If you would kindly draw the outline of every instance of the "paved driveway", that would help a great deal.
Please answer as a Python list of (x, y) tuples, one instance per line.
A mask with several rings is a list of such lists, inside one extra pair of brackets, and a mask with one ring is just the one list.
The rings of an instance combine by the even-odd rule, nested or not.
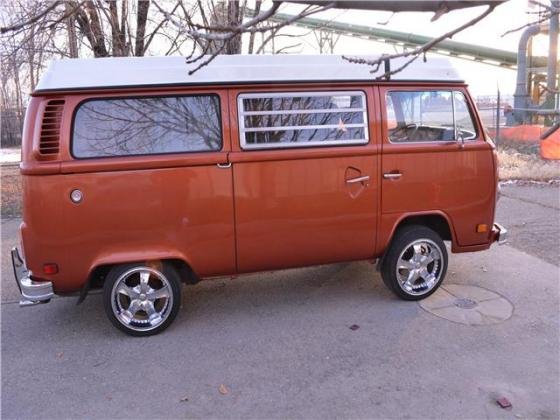
[[(75, 299), (54, 299), (50, 304), (27, 308), (18, 308), (6, 256), (18, 222), (3, 222), (2, 371), (2, 414), (3, 418), (118, 417), (215, 417), (254, 418), (318, 417), (559, 418), (559, 268), (555, 265), (510, 246), (496, 247), (484, 253), (452, 255), (446, 284), (478, 285), (498, 292), (515, 306), (513, 316), (505, 322), (486, 326), (467, 326), (451, 322), (424, 311), (418, 304), (398, 300), (385, 289), (374, 265), (365, 262), (334, 265), (247, 276), (234, 281), (215, 280), (184, 288), (183, 307), (174, 324), (163, 334), (145, 339), (131, 338), (114, 329), (104, 316), (100, 295), (90, 296), (82, 306), (75, 306)], [(514, 406), (510, 411), (499, 408), (494, 400), (505, 395)], [(552, 214), (558, 221), (558, 210), (551, 209)]]

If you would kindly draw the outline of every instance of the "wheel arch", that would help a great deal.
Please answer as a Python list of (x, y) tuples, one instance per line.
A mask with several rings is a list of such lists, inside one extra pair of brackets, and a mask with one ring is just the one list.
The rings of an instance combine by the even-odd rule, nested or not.
[(102, 288), (106, 277), (110, 270), (115, 266), (123, 264), (132, 264), (136, 263), (147, 264), (153, 264), (157, 262), (167, 263), (172, 265), (178, 273), (182, 283), (189, 284), (194, 284), (201, 280), (188, 261), (183, 256), (171, 255), (150, 254), (139, 256), (114, 254), (109, 257), (98, 259), (91, 267), (88, 272), (89, 273), (86, 281), (82, 286), (77, 304), (82, 303), (91, 289), (98, 289)]
[(453, 247), (455, 247), (457, 243), (455, 231), (451, 220), (447, 214), (441, 211), (426, 211), (428, 212), (409, 213), (403, 214), (391, 223), (391, 228), (388, 232), (388, 234), (384, 239), (380, 241), (381, 247), (379, 254), (383, 255), (386, 251), (399, 228), (414, 224), (427, 227), (435, 231), (445, 241), (451, 241)]

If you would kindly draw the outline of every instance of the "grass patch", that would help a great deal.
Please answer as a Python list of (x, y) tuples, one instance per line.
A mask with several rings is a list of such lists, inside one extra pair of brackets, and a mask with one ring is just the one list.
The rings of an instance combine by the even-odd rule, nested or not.
[(551, 161), (541, 159), (539, 154), (529, 152), (525, 149), (520, 151), (519, 149), (509, 146), (500, 146), (498, 149), (499, 175), (501, 180), (519, 180), (542, 181), (560, 180), (560, 161)]
[(0, 209), (2, 218), (12, 218), (21, 216), (22, 206), (22, 183), (19, 171), (19, 165), (3, 165), (0, 170), (0, 181), (1, 197), (0, 195), (1, 202)]

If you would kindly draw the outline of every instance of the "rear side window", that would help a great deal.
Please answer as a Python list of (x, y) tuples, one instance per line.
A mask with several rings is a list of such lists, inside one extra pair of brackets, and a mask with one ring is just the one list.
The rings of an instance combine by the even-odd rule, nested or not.
[(364, 144), (368, 142), (366, 99), (364, 92), (303, 92), (256, 94), (241, 94), (238, 98), (239, 125), (241, 146), (245, 149), (276, 148)]
[(199, 95), (195, 96), (153, 97), (90, 100), (81, 104), (75, 114), (73, 127), (72, 154), (78, 158), (193, 152), (215, 151), (222, 149), (222, 140), (219, 99), (217, 95)]
[(395, 143), (410, 142), (423, 142), (454, 141), (461, 137), (465, 140), (470, 140), (476, 138), (476, 132), (472, 117), (465, 98), (462, 92), (428, 90), (430, 91), (398, 91), (388, 92), (386, 98), (388, 135), (390, 141)]

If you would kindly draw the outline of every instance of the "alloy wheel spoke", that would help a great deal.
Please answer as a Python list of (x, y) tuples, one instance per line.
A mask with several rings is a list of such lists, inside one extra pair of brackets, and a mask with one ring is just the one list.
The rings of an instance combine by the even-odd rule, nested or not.
[(170, 295), (168, 286), (164, 285), (162, 288), (158, 289), (151, 289), (147, 294), (147, 298), (152, 302), (158, 299), (165, 298), (169, 298)]
[(400, 259), (398, 265), (397, 269), (404, 269), (411, 270), (415, 268), (414, 263), (410, 260)]
[(419, 277), (420, 277), (424, 280), (426, 280), (429, 275), (430, 277), (430, 273), (428, 271), (426, 267), (424, 267), (419, 270)]
[(123, 294), (127, 296), (131, 299), (137, 299), (138, 297), (138, 293), (132, 288), (128, 286), (123, 282), (122, 282), (117, 286), (116, 293), (119, 294)]
[(154, 304), (150, 301), (146, 301), (145, 305), (144, 306), (144, 310), (146, 313), (148, 317), (148, 321), (152, 324), (158, 324), (160, 323), (162, 319), (161, 315), (155, 308)]
[(436, 280), (436, 278), (434, 274), (433, 273), (429, 273), (426, 277), (424, 277), (425, 282), (428, 287), (431, 287), (432, 285)]
[(141, 305), (139, 300), (135, 299), (133, 300), (132, 300), (129, 306), (126, 311), (127, 312), (130, 314), (131, 318), (135, 316), (137, 312), (141, 309)]
[(423, 254), (422, 253), (422, 245), (419, 243), (415, 243), (413, 246), (414, 256), (413, 254), (413, 259), (414, 261), (418, 261)]
[(150, 273), (147, 271), (143, 271), (141, 272), (140, 273), (140, 285), (141, 291), (145, 293), (147, 292), (149, 287), (148, 284), (150, 276)]
[(411, 270), (408, 274), (408, 276), (405, 283), (410, 285), (410, 286), (414, 285), (414, 282), (419, 278), (418, 271), (416, 270)]
[(153, 302), (149, 301), (145, 301), (143, 305), (143, 309), (150, 318), (156, 313), (156, 311)]
[(427, 265), (434, 261), (439, 260), (440, 258), (438, 251), (436, 249), (432, 248), (427, 256), (426, 255), (425, 264)]

